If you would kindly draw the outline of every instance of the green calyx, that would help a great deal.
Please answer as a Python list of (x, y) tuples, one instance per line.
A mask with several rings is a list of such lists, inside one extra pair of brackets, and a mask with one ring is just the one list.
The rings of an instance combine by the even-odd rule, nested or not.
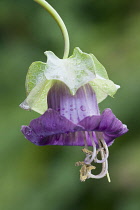
[(21, 108), (29, 110), (33, 110), (41, 114), (43, 114), (47, 109), (47, 96), (48, 92), (56, 80), (58, 80), (66, 84), (69, 88), (72, 95), (74, 95), (79, 88), (87, 83), (89, 83), (92, 87), (96, 93), (98, 104), (102, 101), (109, 95), (113, 97), (119, 87), (119, 86), (114, 84), (108, 77), (107, 73), (105, 69), (100, 62), (96, 59), (94, 55), (82, 52), (79, 48), (75, 48), (72, 56), (68, 58), (64, 59), (59, 59), (54, 53), (50, 51), (46, 51), (44, 55), (47, 55), (47, 64), (39, 61), (33, 62), (29, 68), (26, 78), (26, 87), (27, 97), (24, 102), (20, 106)]

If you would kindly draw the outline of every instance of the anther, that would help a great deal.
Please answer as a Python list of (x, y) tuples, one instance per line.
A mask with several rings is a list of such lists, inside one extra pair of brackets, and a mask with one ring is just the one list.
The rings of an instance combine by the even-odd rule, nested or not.
[(93, 152), (85, 148), (82, 149), (82, 150), (85, 154), (92, 155)]
[(92, 172), (91, 171), (91, 170), (97, 168), (95, 166), (89, 165), (84, 164), (81, 168), (80, 171), (80, 180), (83, 182), (90, 177), (87, 175)]

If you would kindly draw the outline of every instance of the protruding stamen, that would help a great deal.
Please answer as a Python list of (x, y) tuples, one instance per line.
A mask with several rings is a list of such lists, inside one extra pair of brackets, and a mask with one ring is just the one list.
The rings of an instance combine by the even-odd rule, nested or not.
[(91, 154), (89, 155), (88, 153), (88, 155), (85, 159), (85, 161), (84, 159), (85, 164), (89, 164), (95, 159), (96, 155), (96, 145), (94, 141), (93, 134), (94, 136), (93, 132), (90, 132), (90, 138), (92, 142), (93, 148), (92, 156), (90, 159)]
[(105, 176), (106, 176), (108, 169), (108, 164), (107, 160), (103, 163), (102, 164), (102, 170), (100, 174), (96, 175), (94, 175), (90, 173), (88, 174), (88, 178), (92, 178), (99, 179), (104, 177)]
[(96, 159), (94, 161), (97, 163), (102, 163), (106, 161), (109, 155), (108, 147), (107, 147), (106, 143), (102, 140), (100, 140), (103, 146), (103, 149), (101, 146), (97, 151), (97, 156), (100, 151), (101, 153), (101, 149), (103, 153), (104, 150), (104, 158), (102, 160), (98, 160), (96, 156)]
[[(104, 177), (105, 176), (106, 176), (108, 169), (108, 163), (106, 159), (102, 164), (102, 170), (100, 174), (96, 175), (91, 174), (91, 172), (88, 173), (88, 178), (92, 178), (99, 179)], [(98, 151), (100, 151), (102, 160), (103, 160), (105, 156), (104, 152), (105, 154), (105, 152), (102, 148), (100, 141), (98, 141), (99, 147), (100, 150)]]
[(75, 166), (82, 166), (80, 170), (80, 179), (82, 182), (86, 180), (88, 177), (88, 173), (91, 173), (91, 170), (97, 168), (94, 166), (86, 164), (82, 161), (79, 161), (75, 163)]
[(85, 165), (84, 161), (79, 161), (75, 163), (75, 166), (78, 166)]
[[(84, 161), (82, 162), (80, 161), (76, 163), (76, 166), (82, 166), (80, 170), (80, 179), (81, 181), (85, 181), (87, 179), (92, 178), (99, 179), (105, 177), (103, 176), (107, 176), (109, 183), (110, 181), (110, 179), (108, 171), (108, 162), (107, 157), (108, 159), (109, 153), (108, 148), (106, 142), (103, 140), (98, 140), (98, 143), (99, 147), (97, 151), (96, 149), (96, 145), (95, 143), (97, 139), (96, 140), (96, 136), (95, 132), (88, 132), (90, 133), (86, 132), (85, 144), (85, 148), (81, 150), (86, 154), (86, 157)], [(92, 174), (91, 171), (93, 169), (95, 169), (95, 166), (93, 166), (90, 164), (94, 161), (96, 163), (102, 163), (102, 168), (101, 172), (97, 175)], [(93, 147), (93, 151), (88, 150), (87, 143), (86, 139), (89, 138), (89, 135), (90, 135), (90, 139), (92, 143)], [(99, 160), (98, 161), (97, 156), (100, 151), (101, 156), (101, 160)]]
[(85, 148), (82, 149), (82, 150), (86, 155), (90, 155), (91, 156), (93, 152)]

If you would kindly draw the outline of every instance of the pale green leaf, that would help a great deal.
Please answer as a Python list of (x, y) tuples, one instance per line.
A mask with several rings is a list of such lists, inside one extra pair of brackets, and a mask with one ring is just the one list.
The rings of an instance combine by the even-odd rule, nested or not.
[(46, 68), (45, 75), (48, 80), (53, 80), (51, 79), (59, 80), (65, 83), (69, 88), (72, 94), (74, 95), (78, 89), (80, 87), (84, 85), (95, 78), (95, 71), (94, 62), (91, 55), (86, 53), (83, 53), (79, 48), (75, 48), (72, 56), (66, 59), (59, 59), (53, 52), (49, 51), (45, 52), (45, 53), (47, 56), (47, 64), (48, 64)]
[(33, 110), (41, 114), (43, 114), (47, 109), (47, 96), (48, 92), (52, 85), (53, 81), (48, 81), (44, 75), (44, 71), (46, 67), (46, 64), (39, 61), (31, 64), (31, 65), (29, 68), (26, 79), (26, 91), (28, 96), (27, 97), (23, 103), (21, 103), (20, 107), (27, 110)]
[(118, 86), (116, 85), (110, 80), (109, 79), (106, 71), (102, 64), (99, 62), (93, 54), (89, 54), (82, 52), (79, 48), (75, 48), (72, 56), (66, 59), (59, 59), (54, 53), (49, 51), (45, 52), (48, 58), (45, 73), (46, 78), (50, 80), (52, 79), (59, 80), (65, 83), (69, 88), (72, 94), (74, 95), (78, 89), (80, 87), (90, 82), (96, 93), (98, 102), (100, 102), (105, 99), (108, 95), (113, 96), (116, 92), (118, 88)]
[(104, 67), (97, 59), (92, 53), (91, 55), (94, 62), (95, 67), (94, 71), (95, 70), (96, 77), (98, 78), (105, 79), (109, 79), (106, 71)]
[(47, 64), (40, 61), (35, 61), (37, 62), (33, 62), (30, 66), (26, 76), (25, 86), (27, 95), (28, 95), (33, 88), (39, 83), (43, 80), (45, 79), (44, 71), (46, 67)]
[(97, 78), (95, 79), (94, 80), (89, 82), (91, 86), (92, 86), (96, 93), (97, 98), (97, 102), (99, 103), (102, 102), (109, 94), (112, 98), (113, 97), (120, 86), (116, 85), (110, 80), (106, 79), (108, 80), (100, 79)]
[(59, 59), (54, 53), (50, 51), (46, 51), (45, 53), (47, 56), (47, 63), (45, 63), (38, 61), (31, 64), (28, 71), (26, 79), (26, 85), (27, 97), (23, 103), (20, 106), (25, 109), (29, 110), (29, 109), (33, 110), (42, 114), (47, 110), (47, 96), (48, 92), (55, 81), (58, 80), (66, 84), (69, 88), (71, 93), (74, 95), (79, 88), (89, 82), (96, 93), (98, 103), (104, 100), (108, 95), (113, 96), (116, 92), (119, 87), (112, 82), (108, 77), (107, 73), (105, 69), (102, 65), (96, 58), (94, 55), (82, 52), (79, 48), (75, 48), (72, 56), (66, 59)]

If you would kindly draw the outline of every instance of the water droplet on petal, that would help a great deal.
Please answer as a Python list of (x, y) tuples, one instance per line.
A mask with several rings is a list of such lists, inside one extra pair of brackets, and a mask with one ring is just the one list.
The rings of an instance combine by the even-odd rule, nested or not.
[(86, 107), (82, 105), (81, 108), (80, 106), (81, 111), (86, 111)]

